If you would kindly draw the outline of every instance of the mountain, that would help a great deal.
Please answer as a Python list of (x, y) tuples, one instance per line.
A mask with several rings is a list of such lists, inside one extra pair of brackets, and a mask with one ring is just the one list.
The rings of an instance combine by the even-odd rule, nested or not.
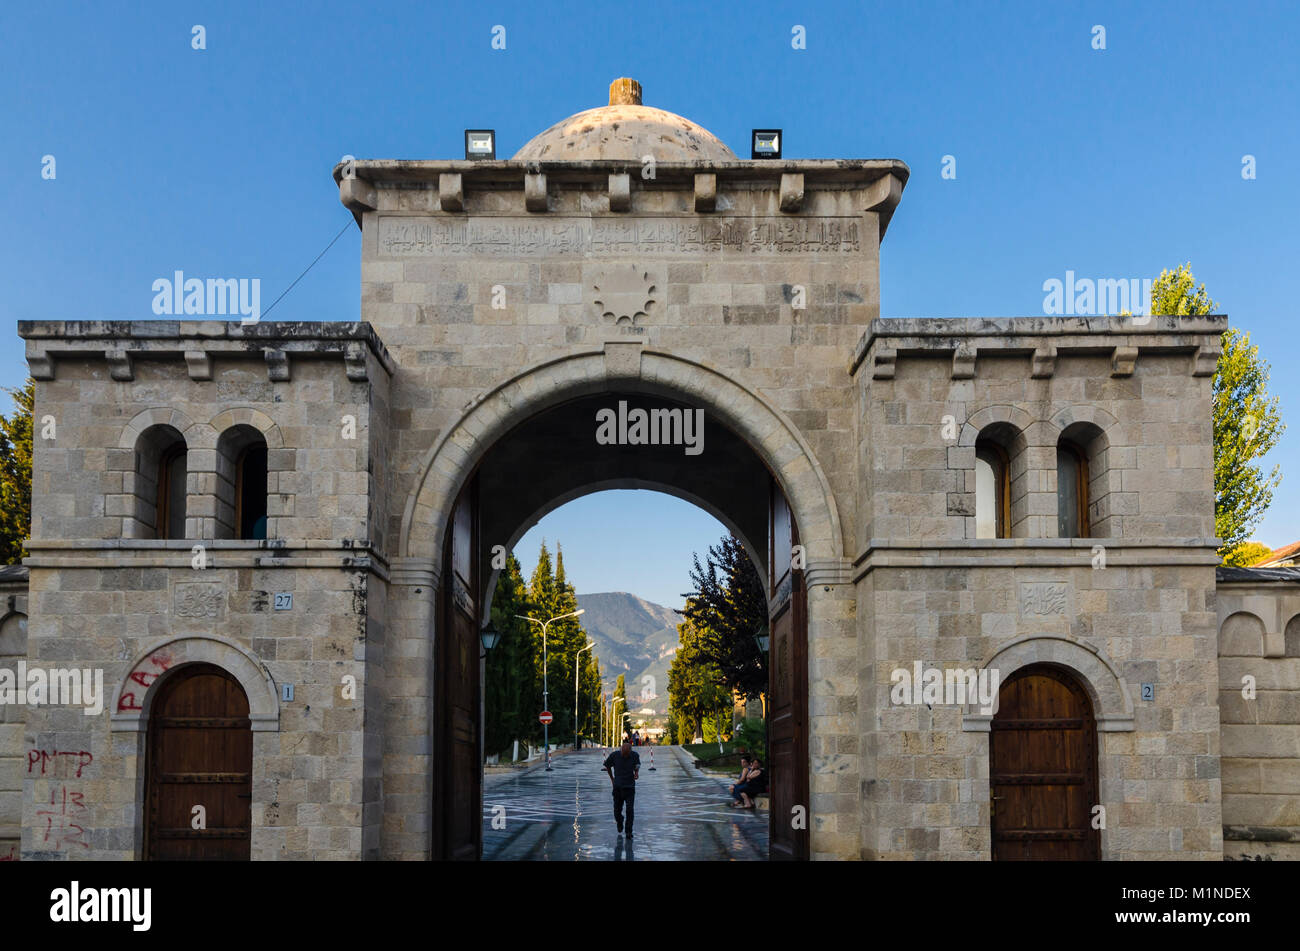
[(668, 668), (678, 643), (677, 627), (682, 618), (672, 609), (647, 601), (625, 591), (578, 595), (578, 605), (586, 611), (580, 619), (584, 628), (594, 642), (606, 687), (612, 693), (617, 675), (624, 674), (629, 703), (634, 711), (649, 708), (660, 714), (667, 714), (668, 695), (667, 690)]

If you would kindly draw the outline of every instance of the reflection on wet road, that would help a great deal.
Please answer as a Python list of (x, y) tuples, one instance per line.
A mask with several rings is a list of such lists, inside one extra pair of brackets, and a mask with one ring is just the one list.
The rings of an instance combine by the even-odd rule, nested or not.
[[(768, 813), (728, 808), (727, 783), (700, 774), (679, 747), (638, 747), (642, 762), (635, 803), (635, 838), (629, 843), (618, 837), (614, 821), (610, 781), (600, 766), (609, 750), (584, 750), (552, 758), (552, 773), (536, 767), (521, 775), (500, 774), (485, 776), (484, 798), (483, 855), (484, 860), (717, 860), (766, 860), (768, 853)], [(657, 770), (649, 771), (652, 749)]]

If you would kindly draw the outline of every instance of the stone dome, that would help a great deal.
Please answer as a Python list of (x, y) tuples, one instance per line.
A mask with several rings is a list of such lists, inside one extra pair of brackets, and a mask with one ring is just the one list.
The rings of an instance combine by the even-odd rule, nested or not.
[(579, 161), (613, 159), (639, 162), (647, 153), (662, 162), (693, 161), (722, 162), (736, 160), (736, 155), (711, 132), (679, 115), (641, 104), (641, 86), (635, 80), (620, 78), (610, 85), (610, 105), (580, 112), (557, 123), (535, 136), (513, 156), (516, 161)]

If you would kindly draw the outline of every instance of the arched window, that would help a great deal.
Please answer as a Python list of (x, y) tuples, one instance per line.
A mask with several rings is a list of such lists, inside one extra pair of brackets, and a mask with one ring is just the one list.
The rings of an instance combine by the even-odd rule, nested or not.
[(243, 450), (236, 463), (236, 510), (235, 523), (238, 529), (237, 537), (245, 539), (265, 539), (267, 535), (266, 511), (267, 477), (267, 447), (263, 442), (257, 445), (251, 445)]
[(1068, 440), (1063, 439), (1058, 442), (1057, 453), (1057, 486), (1058, 538), (1086, 538), (1091, 536), (1089, 521), (1089, 480), (1087, 455), (1080, 447)]
[(185, 523), (186, 507), (187, 451), (185, 445), (181, 443), (172, 447), (163, 455), (159, 465), (157, 495), (158, 501), (157, 538), (181, 539), (186, 537)]
[(1025, 494), (1028, 481), (1025, 477), (1027, 446), (1024, 434), (1013, 424), (1006, 422), (995, 422), (980, 429), (975, 444), (974, 486), (967, 482), (967, 491), (974, 491), (975, 537), (982, 539), (1007, 538), (1023, 535), (1027, 524)]
[(218, 442), (218, 494), (217, 537), (239, 539), (267, 539), (267, 447), (263, 435), (251, 426), (237, 425), (224, 432)]
[(1111, 472), (1109, 442), (1105, 432), (1093, 421), (1078, 421), (1068, 424), (1061, 433), (1057, 446), (1057, 535), (1063, 538), (1089, 538), (1116, 537), (1120, 532), (1120, 519), (1116, 518), (1115, 502), (1119, 484)]
[(1010, 466), (1006, 451), (995, 441), (982, 439), (976, 442), (976, 473), (975, 496), (976, 538), (1010, 538)]
[(182, 539), (186, 537), (187, 463), (187, 446), (179, 431), (169, 425), (154, 425), (142, 432), (136, 443), (136, 466), (134, 474), (135, 522), (134, 537), (165, 539)]

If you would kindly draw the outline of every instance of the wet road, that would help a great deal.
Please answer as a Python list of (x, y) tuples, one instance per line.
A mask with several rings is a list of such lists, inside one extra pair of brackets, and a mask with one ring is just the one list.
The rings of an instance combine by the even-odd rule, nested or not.
[[(484, 860), (625, 861), (697, 860), (702, 861), (766, 860), (768, 851), (768, 813), (727, 808), (727, 783), (700, 774), (679, 747), (640, 747), (641, 767), (635, 802), (635, 835), (631, 844), (618, 837), (614, 821), (610, 782), (601, 765), (609, 750), (585, 750), (553, 758), (551, 773), (539, 767), (520, 775), (498, 774), (485, 777), (484, 798), (483, 856)], [(657, 770), (650, 771), (652, 749)]]

